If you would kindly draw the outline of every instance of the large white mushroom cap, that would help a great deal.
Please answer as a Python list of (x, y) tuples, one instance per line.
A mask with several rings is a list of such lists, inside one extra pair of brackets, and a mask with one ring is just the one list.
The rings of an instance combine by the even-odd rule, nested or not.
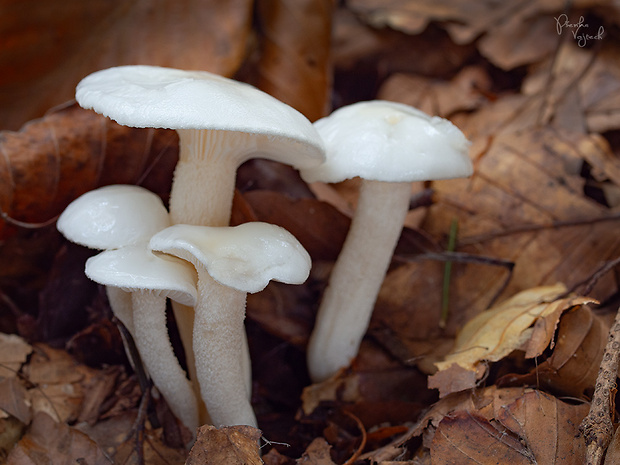
[(333, 183), (358, 176), (370, 180), (393, 182), (406, 182), (445, 179), (470, 176), (474, 170), (468, 156), (469, 142), (460, 130), (449, 121), (439, 117), (433, 117), (408, 105), (387, 101), (375, 100), (366, 102), (360, 102), (338, 109), (330, 115), (315, 122), (314, 125), (324, 141), (327, 153), (327, 161), (321, 165), (301, 170), (302, 178), (308, 182), (320, 181)]
[(155, 233), (170, 225), (168, 213), (160, 198), (152, 192), (139, 186), (131, 185), (110, 185), (87, 192), (70, 203), (60, 216), (57, 222), (57, 228), (68, 240), (93, 249), (113, 249), (147, 240)]
[(212, 227), (188, 225), (174, 225), (161, 231), (151, 238), (149, 247), (153, 250), (170, 254), (189, 261), (194, 264), (204, 266), (211, 277), (219, 283), (243, 292), (253, 293), (264, 289), (271, 280), (292, 284), (302, 284), (308, 277), (311, 265), (311, 260), (308, 253), (292, 234), (278, 226), (260, 222), (252, 222), (233, 227)]
[[(322, 142), (311, 123), (299, 112), (269, 95), (249, 85), (204, 71), (189, 71), (153, 66), (136, 65), (115, 67), (98, 71), (85, 77), (76, 87), (76, 99), (82, 107), (93, 110), (127, 126), (178, 129), (206, 129), (241, 132), (268, 136), (268, 140), (262, 140), (254, 152), (253, 157), (264, 157), (291, 164), (296, 167), (311, 166), (324, 159)], [(291, 152), (296, 152), (294, 161)]]

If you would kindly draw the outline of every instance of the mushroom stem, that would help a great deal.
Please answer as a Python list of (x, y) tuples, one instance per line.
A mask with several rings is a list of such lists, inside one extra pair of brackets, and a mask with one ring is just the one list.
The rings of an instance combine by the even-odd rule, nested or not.
[(248, 148), (249, 138), (242, 135), (233, 141), (228, 136), (226, 131), (191, 129), (179, 129), (179, 161), (175, 169), (170, 199), (170, 215), (172, 224), (185, 224), (219, 226), (225, 226), (229, 224), (235, 185), (236, 171), (247, 152), (253, 150)]
[(410, 202), (411, 182), (392, 183), (368, 180), (362, 180), (357, 208), (344, 244), (333, 269), (317, 315), (316, 322), (308, 347), (308, 368), (313, 381), (318, 382), (325, 380), (342, 368), (347, 367), (356, 355), (370, 320), (373, 308), (401, 232)]
[(194, 349), (197, 373), (202, 395), (213, 423), (217, 427), (224, 425), (248, 425), (256, 427), (257, 423), (252, 407), (248, 399), (245, 376), (245, 368), (241, 362), (244, 348), (244, 326), (246, 293), (217, 283), (208, 273), (203, 266), (197, 266), (198, 274), (198, 290), (199, 300), (195, 307), (194, 336)]
[(165, 307), (166, 307), (166, 298), (158, 295), (154, 292), (132, 292), (134, 331), (135, 342), (142, 359), (155, 385), (167, 401), (173, 413), (195, 434), (198, 427), (198, 412), (196, 396), (185, 372), (181, 367), (174, 353), (167, 331)]

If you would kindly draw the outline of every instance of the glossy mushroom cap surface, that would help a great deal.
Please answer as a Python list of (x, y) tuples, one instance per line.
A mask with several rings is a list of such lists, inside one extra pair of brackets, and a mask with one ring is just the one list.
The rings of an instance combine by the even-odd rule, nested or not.
[(292, 284), (302, 284), (308, 277), (311, 265), (311, 261), (308, 253), (292, 234), (279, 226), (258, 222), (252, 222), (233, 227), (213, 227), (186, 225), (174, 225), (152, 236), (149, 247), (153, 250), (173, 255), (191, 262), (196, 266), (204, 266), (211, 277), (221, 284), (243, 292), (253, 293), (264, 289), (271, 280)]
[(196, 277), (194, 269), (184, 261), (164, 255), (156, 255), (146, 249), (145, 244), (124, 247), (120, 249), (105, 251), (88, 259), (86, 263), (85, 272), (88, 277), (94, 281), (104, 285), (117, 287), (127, 292), (151, 292), (162, 297), (168, 297), (184, 305), (193, 306), (197, 302)]
[(260, 139), (253, 151), (253, 157), (264, 157), (291, 164), (291, 152), (297, 152), (294, 167), (314, 166), (325, 158), (321, 140), (312, 124), (300, 113), (288, 105), (249, 85), (204, 71), (188, 71), (162, 67), (137, 65), (113, 67), (90, 74), (79, 83), (76, 89), (76, 99), (81, 106), (111, 118), (120, 124), (133, 127), (144, 127), (178, 129), (207, 129), (239, 132), (267, 136)]
[(110, 185), (87, 192), (70, 203), (60, 216), (57, 222), (57, 228), (68, 240), (93, 249), (114, 249), (149, 239), (155, 233), (167, 227), (170, 223), (168, 213), (160, 198), (152, 192), (144, 188), (133, 185)]
[(358, 176), (370, 180), (393, 182), (405, 182), (446, 179), (470, 176), (474, 169), (467, 154), (470, 144), (461, 131), (448, 120), (427, 114), (408, 105), (387, 101), (375, 100), (366, 102), (360, 102), (338, 109), (330, 115), (315, 122), (315, 127), (323, 139), (327, 153), (327, 161), (320, 166), (300, 170), (304, 181), (338, 182)]

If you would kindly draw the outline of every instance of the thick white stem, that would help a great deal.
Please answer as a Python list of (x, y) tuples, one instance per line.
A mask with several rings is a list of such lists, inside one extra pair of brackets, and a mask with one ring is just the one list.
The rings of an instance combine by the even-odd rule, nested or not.
[[(179, 161), (175, 169), (170, 199), (170, 216), (172, 224), (188, 224), (210, 226), (229, 226), (237, 168), (257, 146), (256, 138), (242, 133), (232, 134), (227, 131), (197, 130), (178, 130), (180, 145)], [(185, 321), (180, 324), (180, 336), (187, 355), (188, 370), (193, 381), (195, 371), (189, 325)], [(245, 384), (249, 400), (251, 394), (251, 365), (247, 337), (244, 333), (244, 348), (241, 352), (241, 362), (245, 371)], [(206, 421), (205, 413), (201, 412), (201, 421)], [(177, 305), (173, 303), (175, 310), (175, 317), (179, 313), (176, 309)]]
[(236, 135), (226, 131), (196, 130), (186, 129), (177, 131), (180, 139), (179, 160), (175, 169), (170, 199), (170, 214), (172, 224), (187, 224), (213, 226), (228, 226), (232, 207), (237, 168), (244, 160), (251, 148), (246, 146), (248, 137), (242, 134)]
[(217, 427), (225, 425), (248, 425), (256, 427), (256, 419), (247, 395), (246, 380), (246, 367), (241, 363), (244, 346), (244, 326), (246, 294), (215, 282), (202, 267), (198, 271), (198, 282), (199, 300), (195, 308), (194, 335), (194, 350), (197, 373), (203, 399), (213, 423)]
[(307, 354), (309, 371), (313, 382), (324, 381), (342, 368), (347, 367), (356, 355), (369, 323), (376, 299), (388, 268), (408, 210), (411, 183), (391, 183), (363, 180), (361, 187), (358, 205), (346, 239), (332, 272), (318, 312), (314, 330), (311, 336)]
[(132, 293), (133, 310), (133, 319), (135, 326), (135, 332), (134, 336), (137, 349), (155, 385), (167, 401), (173, 413), (195, 434), (198, 427), (198, 403), (191, 384), (176, 357), (168, 336), (165, 311), (166, 298), (150, 292), (139, 293)]
[(114, 315), (127, 329), (133, 337), (134, 332), (134, 325), (132, 311), (132, 294), (114, 286), (106, 286), (106, 292), (110, 306)]

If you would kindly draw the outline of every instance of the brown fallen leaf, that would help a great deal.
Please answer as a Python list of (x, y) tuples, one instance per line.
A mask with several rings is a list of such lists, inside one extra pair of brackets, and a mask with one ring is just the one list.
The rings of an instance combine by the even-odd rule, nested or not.
[(32, 353), (32, 346), (26, 342), (23, 338), (13, 334), (6, 334), (0, 333), (0, 378), (12, 378), (16, 377), (18, 372), (30, 353)]
[(332, 15), (334, 4), (333, 0), (261, 0), (256, 3), (259, 26), (260, 53), (258, 67), (257, 87), (295, 108), (312, 121), (327, 115), (330, 106), (331, 76), (330, 46)]
[(8, 463), (16, 465), (40, 465), (78, 463), (86, 463), (94, 465), (109, 465), (113, 463), (97, 445), (94, 441), (85, 434), (63, 423), (57, 423), (47, 414), (41, 412), (36, 414), (26, 434), (11, 452), (8, 457)]
[(330, 452), (331, 447), (324, 438), (315, 438), (307, 448), (302, 457), (297, 460), (295, 464), (302, 465), (306, 464), (309, 465), (335, 465), (331, 459)]
[[(176, 134), (169, 130), (148, 130), (123, 127), (90, 111), (72, 105), (49, 113), (46, 117), (30, 122), (18, 132), (0, 132), (0, 196), (0, 208), (7, 216), (22, 222), (46, 222), (51, 220), (63, 210), (69, 202), (85, 192), (106, 184), (132, 184), (139, 183), (166, 198), (169, 192), (173, 171), (178, 155), (178, 143)], [(0, 238), (5, 227), (5, 220), (0, 222)]]
[(577, 398), (583, 398), (592, 394), (599, 368), (604, 352), (609, 324), (600, 317), (594, 314), (588, 306), (577, 306), (564, 314), (559, 324), (556, 343), (551, 354), (545, 359), (538, 359), (536, 366), (531, 369), (530, 373), (524, 375), (514, 374), (507, 374), (497, 380), (498, 385), (503, 386), (535, 384), (556, 393)]
[(250, 426), (233, 426), (217, 428), (208, 424), (199, 428), (197, 437), (186, 462), (187, 465), (218, 465), (222, 464), (237, 465), (258, 465), (262, 464), (259, 451), (258, 442), (261, 436), (261, 431)]
[(112, 66), (138, 63), (192, 69), (203, 69), (229, 76), (235, 72), (243, 59), (251, 23), (251, 2), (244, 0), (225, 2), (197, 0), (185, 0), (172, 3), (141, 1), (127, 3), (122, 1), (90, 2), (51, 0), (45, 4), (35, 1), (27, 0), (4, 5), (0, 26), (0, 128), (15, 129), (26, 121), (41, 116), (43, 112), (73, 97), (76, 83), (88, 73)]
[(530, 390), (522, 396), (507, 404), (502, 405), (494, 411), (492, 416), (484, 415), (474, 411), (459, 410), (448, 415), (439, 424), (435, 432), (430, 447), (432, 463), (487, 464), (505, 463), (526, 464), (542, 463), (547, 464), (582, 464), (586, 444), (579, 437), (578, 426), (582, 418), (587, 414), (588, 408), (587, 404), (575, 405), (567, 404), (543, 392)]
[[(563, 312), (573, 307), (594, 301), (591, 299), (576, 297), (558, 298), (567, 292), (563, 285), (559, 284), (554, 286), (540, 287), (521, 292), (502, 303), (480, 314), (465, 325), (458, 335), (451, 353), (446, 356), (443, 361), (435, 363), (439, 371), (429, 378), (429, 387), (439, 389), (442, 397), (452, 392), (452, 389), (466, 389), (475, 387), (475, 382), (486, 373), (486, 362), (496, 362), (505, 357), (513, 351), (527, 349), (531, 358), (540, 355), (551, 343), (555, 328)], [(468, 378), (470, 383), (464, 383), (462, 370), (449, 369), (454, 365), (473, 373), (477, 376)], [(459, 380), (458, 384), (454, 384), (455, 377)]]
[(0, 410), (9, 414), (25, 425), (29, 424), (32, 418), (32, 413), (27, 396), (27, 392), (24, 386), (14, 378), (5, 378), (0, 381)]

